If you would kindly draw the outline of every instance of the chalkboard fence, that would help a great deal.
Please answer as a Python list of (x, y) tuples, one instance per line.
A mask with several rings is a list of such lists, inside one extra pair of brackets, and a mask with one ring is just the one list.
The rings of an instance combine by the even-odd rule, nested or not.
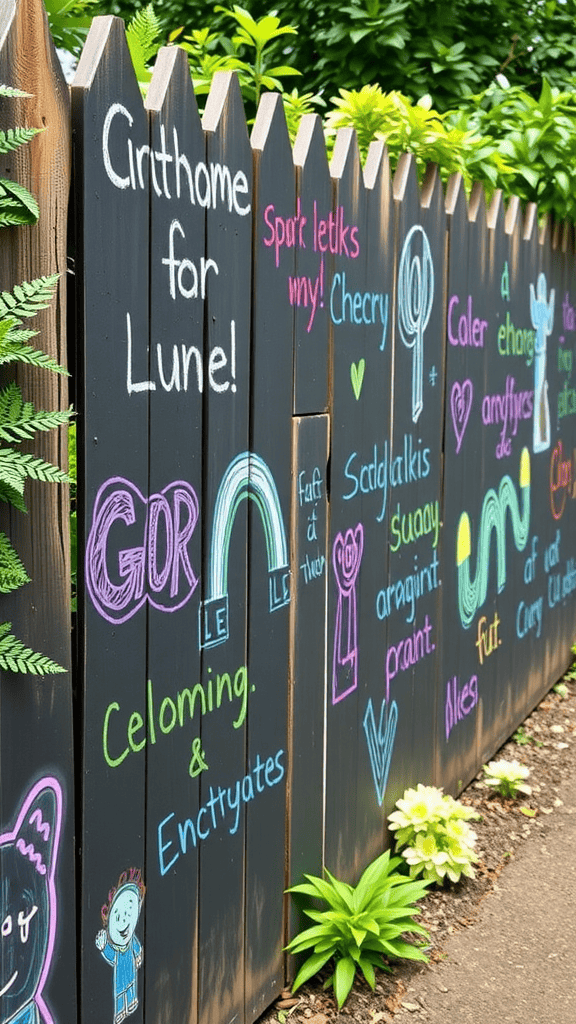
[[(13, 681), (2, 679), (2, 822), (5, 842), (15, 835), (43, 777), (57, 796), (66, 780), (68, 844), (62, 858), (72, 861), (73, 781), (77, 799), (77, 922), (69, 878), (60, 865), (50, 906), (59, 904), (58, 885), (68, 889), (49, 952), (77, 945), (81, 1024), (129, 1019), (150, 1024), (251, 1024), (277, 997), (291, 971), (282, 947), (303, 921), (282, 893), (305, 872), (329, 870), (350, 881), (391, 841), (385, 820), (406, 787), (423, 781), (458, 793), (568, 667), (574, 634), (576, 475), (576, 288), (573, 226), (538, 224), (537, 211), (496, 195), (488, 206), (479, 186), (467, 201), (459, 176), (445, 190), (433, 166), (419, 189), (413, 158), (404, 155), (392, 179), (384, 146), (374, 143), (362, 169), (353, 131), (341, 130), (329, 165), (319, 118), (307, 115), (291, 148), (279, 96), (264, 95), (249, 135), (236, 77), (217, 74), (201, 121), (184, 53), (175, 46), (160, 51), (145, 102), (136, 81), (119, 18), (95, 18), (71, 88), (75, 380), (78, 427), (80, 561), (74, 764), (38, 746), (27, 785), (12, 786), (8, 750), (18, 749), (3, 720)], [(42, 966), (41, 1021), (73, 1021), (59, 969)], [(37, 11), (37, 0), (23, 0), (19, 12)]]

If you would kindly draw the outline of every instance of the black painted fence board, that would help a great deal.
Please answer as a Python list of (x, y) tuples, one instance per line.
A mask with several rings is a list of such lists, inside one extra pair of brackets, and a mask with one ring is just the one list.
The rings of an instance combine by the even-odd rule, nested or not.
[[(148, 405), (146, 392), (137, 389), (148, 377), (148, 182), (145, 161), (141, 172), (129, 155), (149, 141), (147, 123), (120, 19), (95, 18), (73, 85), (74, 125), (81, 156), (82, 221), (77, 254), (83, 265), (83, 289), (77, 297), (84, 351), (85, 383), (81, 406), (85, 427), (83, 507), (87, 540), (84, 605), (84, 707), (81, 1008), (84, 1022), (113, 1018), (116, 1006), (140, 999), (132, 1020), (143, 1021), (143, 983), (136, 978), (136, 990), (114, 993), (114, 953), (99, 910), (110, 901), (110, 893), (128, 879), (130, 872), (145, 872), (145, 762), (130, 746), (129, 725), (133, 713), (145, 715), (146, 675), (146, 500), (148, 480)], [(134, 960), (143, 931), (144, 912), (135, 929)], [(137, 907), (142, 892), (131, 890)]]
[(252, 213), (252, 157), (237, 78), (226, 72), (214, 77), (203, 120), (207, 149), (207, 163), (229, 168), (232, 185), (232, 206), (219, 201), (207, 210), (206, 256), (217, 264), (218, 274), (211, 275), (206, 289), (206, 357), (213, 360), (213, 385), (206, 388), (204, 407), (204, 454), (203, 577), (200, 629), (203, 685), (212, 684), (221, 694), (221, 706), (202, 722), (202, 750), (208, 770), (201, 774), (201, 805), (213, 807), (217, 825), (200, 847), (199, 988), (199, 1021), (211, 1024), (215, 1019), (244, 1021), (245, 801), (242, 790), (247, 773), (245, 704), (250, 700), (247, 667), (247, 492), (249, 480), (249, 399)]
[[(156, 385), (150, 395), (149, 494), (157, 496), (156, 570), (159, 608), (149, 608), (147, 684), (155, 709), (155, 738), (147, 737), (147, 957), (155, 969), (147, 974), (147, 1019), (154, 1022), (195, 1019), (197, 996), (198, 851), (203, 824), (199, 801), (201, 758), (199, 747), (203, 713), (210, 714), (205, 692), (200, 689), (200, 652), (198, 642), (198, 594), (201, 565), (202, 453), (203, 401), (207, 372), (204, 344), (204, 293), (208, 276), (214, 272), (205, 259), (205, 210), (198, 202), (192, 203), (184, 162), (178, 182), (173, 159), (158, 176), (158, 190), (151, 188), (150, 293), (150, 377)], [(205, 143), (184, 51), (167, 47), (159, 52), (146, 103), (150, 121), (150, 148), (156, 153), (178, 154), (193, 169), (205, 163)], [(179, 840), (178, 826), (190, 822), (184, 843)]]
[[(329, 418), (325, 415), (293, 418), (292, 525), (291, 559), (292, 565), (290, 717), (290, 778), (288, 820), (290, 841), (289, 850), (290, 885), (300, 884), (304, 873), (321, 875), (323, 863), (324, 807), (323, 787), (324, 773), (324, 736), (326, 689), (326, 593), (328, 572), (327, 521), (327, 469), (329, 445)], [(291, 937), (305, 926), (307, 919), (292, 900), (289, 932)], [(311, 779), (323, 781), (311, 787)], [(290, 957), (289, 971), (294, 971)]]
[[(293, 310), (286, 298), (286, 283), (294, 268), (294, 245), (278, 248), (283, 231), (290, 242), (290, 224), (295, 216), (295, 180), (290, 145), (280, 96), (268, 93), (261, 100), (251, 139), (254, 161), (254, 222), (250, 468), (249, 553), (248, 662), (250, 697), (248, 716), (248, 769), (255, 773), (254, 797), (246, 807), (246, 1020), (255, 1020), (281, 991), (284, 979), (283, 946), (283, 891), (285, 884), (288, 676), (290, 591), (289, 522), (291, 491), (291, 433), (293, 345)], [(274, 244), (269, 227), (274, 224)]]

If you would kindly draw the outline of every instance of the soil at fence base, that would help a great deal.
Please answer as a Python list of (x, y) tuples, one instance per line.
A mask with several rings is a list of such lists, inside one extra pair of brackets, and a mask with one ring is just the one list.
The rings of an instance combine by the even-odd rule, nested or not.
[[(463, 793), (461, 799), (481, 814), (481, 819), (471, 823), (477, 834), (478, 865), (476, 878), (430, 893), (422, 904), (422, 923), (429, 929), (432, 941), (429, 965), (413, 965), (407, 962), (394, 967), (393, 973), (378, 972), (375, 993), (357, 979), (352, 994), (339, 1012), (332, 994), (323, 991), (324, 973), (297, 992), (298, 1003), (288, 1008), (281, 999), (263, 1015), (258, 1024), (275, 1024), (284, 1021), (290, 1024), (389, 1024), (400, 1009), (411, 1009), (409, 990), (411, 981), (417, 973), (433, 971), (435, 964), (442, 960), (444, 940), (457, 930), (475, 924), (484, 898), (526, 839), (536, 831), (545, 837), (547, 823), (558, 810), (557, 790), (563, 779), (576, 776), (576, 682), (566, 677), (567, 697), (551, 691), (526, 720), (512, 739), (503, 746), (495, 758), (515, 759), (529, 768), (532, 795), (506, 801), (491, 794), (479, 781), (482, 772)], [(526, 816), (520, 808), (527, 808), (537, 812), (533, 818)]]

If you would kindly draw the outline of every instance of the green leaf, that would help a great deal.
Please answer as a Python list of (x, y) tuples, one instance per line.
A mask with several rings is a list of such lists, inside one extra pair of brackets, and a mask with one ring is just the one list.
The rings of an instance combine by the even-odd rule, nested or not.
[(0, 593), (7, 593), (18, 588), (31, 581), (15, 550), (4, 533), (0, 533)]
[(343, 957), (336, 965), (334, 976), (334, 990), (339, 1010), (346, 1000), (352, 987), (354, 980), (356, 967), (354, 962), (351, 957)]
[(9, 632), (12, 623), (3, 623), (0, 627), (0, 668), (4, 670), (19, 673), (39, 675), (62, 673), (67, 670), (45, 656), (34, 652)]
[(331, 957), (331, 952), (325, 953), (314, 953), (306, 960), (298, 972), (292, 986), (293, 993), (303, 984), (320, 971), (320, 970), (328, 961)]
[(375, 989), (376, 979), (374, 967), (370, 961), (364, 956), (357, 962), (364, 976), (372, 991)]
[(19, 127), (5, 130), (0, 130), (0, 153), (5, 154), (31, 141), (38, 133), (45, 129)]
[(37, 202), (28, 190), (23, 186), (8, 179), (0, 178), (0, 214), (18, 219), (12, 223), (27, 224), (35, 224), (39, 217), (39, 210)]
[(5, 292), (0, 293), (0, 317), (10, 317), (15, 324), (20, 324), (22, 320), (36, 316), (39, 311), (47, 307), (52, 300), (59, 275), (55, 274), (38, 278), (14, 288), (13, 293)]

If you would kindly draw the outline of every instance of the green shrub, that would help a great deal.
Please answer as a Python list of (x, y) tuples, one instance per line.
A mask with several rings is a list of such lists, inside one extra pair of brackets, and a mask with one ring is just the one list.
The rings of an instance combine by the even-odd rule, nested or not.
[(336, 879), (325, 868), (325, 879), (305, 874), (307, 882), (293, 887), (287, 891), (322, 900), (326, 905), (323, 910), (307, 909), (303, 912), (316, 924), (297, 935), (286, 948), (294, 955), (312, 949), (312, 953), (300, 968), (293, 985), (293, 992), (331, 960), (334, 960), (334, 969), (325, 986), (333, 986), (338, 1005), (342, 1006), (349, 994), (358, 970), (373, 990), (375, 986), (375, 967), (387, 968), (382, 957), (428, 961), (421, 945), (406, 941), (401, 937), (407, 933), (429, 939), (427, 931), (413, 919), (419, 912), (416, 903), (425, 893), (427, 882), (423, 880), (413, 881), (395, 871), (402, 859), (389, 857), (391, 852), (387, 851), (367, 867), (355, 888)]

